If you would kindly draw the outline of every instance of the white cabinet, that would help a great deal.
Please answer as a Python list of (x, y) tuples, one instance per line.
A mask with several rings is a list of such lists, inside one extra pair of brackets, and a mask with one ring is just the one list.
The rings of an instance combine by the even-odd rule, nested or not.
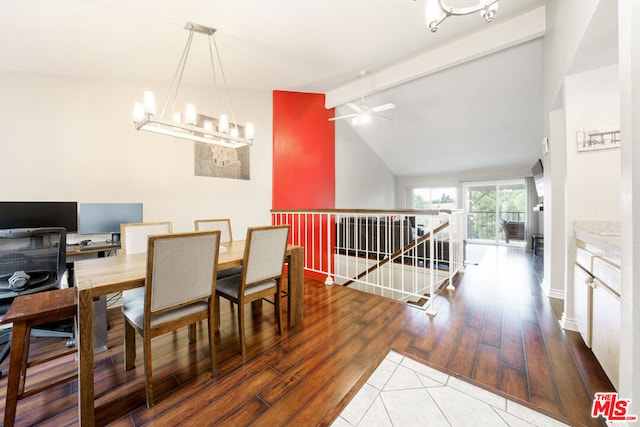
[(592, 322), (593, 326), (592, 337), (592, 350), (607, 375), (616, 389), (618, 389), (619, 369), (619, 353), (621, 324), (620, 323), (620, 298), (612, 290), (597, 279), (595, 279), (593, 293), (593, 313)]
[(576, 263), (574, 269), (574, 314), (578, 329), (586, 345), (591, 348), (593, 353), (617, 390), (619, 381), (619, 353), (621, 327), (620, 316), (620, 267), (607, 259), (605, 254), (597, 251), (591, 252), (587, 247), (576, 247)]
[(592, 294), (593, 276), (577, 263), (574, 270), (574, 313), (577, 327), (587, 347), (591, 347), (592, 322)]

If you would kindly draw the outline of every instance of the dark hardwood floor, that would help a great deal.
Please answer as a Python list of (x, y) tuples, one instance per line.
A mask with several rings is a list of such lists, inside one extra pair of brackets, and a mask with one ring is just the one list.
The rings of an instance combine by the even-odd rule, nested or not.
[[(305, 321), (277, 336), (271, 304), (264, 304), (263, 314), (247, 322), (247, 355), (238, 354), (235, 319), (226, 303), (222, 302), (222, 328), (216, 342), (219, 373), (215, 378), (210, 374), (205, 324), (199, 324), (197, 344), (188, 345), (185, 329), (154, 340), (153, 354), (156, 405), (149, 410), (145, 405), (141, 342), (138, 338), (138, 357), (135, 370), (123, 371), (123, 325), (119, 309), (110, 310), (109, 351), (97, 355), (95, 364), (97, 424), (118, 426), (161, 425), (294, 425), (329, 425), (390, 349), (540, 410), (571, 425), (605, 425), (590, 417), (591, 397), (595, 391), (613, 391), (613, 387), (577, 333), (563, 331), (558, 323), (563, 301), (546, 299), (539, 287), (541, 268), (535, 257), (521, 249), (486, 246), (468, 250), (468, 258), (476, 257), (477, 265), (468, 265), (452, 293), (445, 293), (437, 298), (437, 316), (430, 318), (424, 312), (404, 304), (338, 286), (326, 286), (320, 281), (307, 278), (305, 284)], [(17, 425), (63, 426), (77, 424), (77, 386), (72, 382), (18, 403)], [(71, 358), (51, 366), (32, 368), (30, 379), (34, 381), (76, 368)], [(46, 352), (61, 341), (49, 338), (33, 338), (32, 351)], [(0, 399), (4, 402), (6, 391), (6, 375), (0, 380)], [(7, 365), (6, 361), (0, 368), (6, 374)]]

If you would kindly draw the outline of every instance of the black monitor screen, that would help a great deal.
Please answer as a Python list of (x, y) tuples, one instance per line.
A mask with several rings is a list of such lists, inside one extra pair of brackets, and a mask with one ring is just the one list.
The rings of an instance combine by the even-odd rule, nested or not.
[(21, 228), (60, 227), (66, 228), (68, 233), (75, 233), (77, 230), (77, 202), (0, 202), (0, 229)]
[(80, 223), (79, 234), (86, 234), (120, 233), (120, 224), (125, 223), (135, 223), (142, 222), (143, 214), (143, 207), (142, 203), (80, 203)]

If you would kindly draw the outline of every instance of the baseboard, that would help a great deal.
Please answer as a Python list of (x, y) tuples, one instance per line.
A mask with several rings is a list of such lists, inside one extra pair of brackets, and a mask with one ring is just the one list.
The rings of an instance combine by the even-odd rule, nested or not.
[(565, 295), (564, 294), (564, 290), (552, 289), (546, 279), (543, 279), (540, 285), (544, 293), (547, 297), (552, 298), (564, 300)]
[(566, 317), (566, 313), (563, 313), (562, 318), (559, 323), (560, 323), (560, 325), (563, 329), (578, 332), (578, 327), (574, 319)]

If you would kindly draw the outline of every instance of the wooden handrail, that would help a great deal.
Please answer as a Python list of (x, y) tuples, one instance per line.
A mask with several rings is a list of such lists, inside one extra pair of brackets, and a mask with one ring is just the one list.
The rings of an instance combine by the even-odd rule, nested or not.
[(437, 215), (441, 213), (450, 214), (453, 212), (462, 211), (457, 209), (444, 209), (428, 210), (406, 209), (383, 210), (365, 209), (273, 209), (269, 211), (273, 214), (300, 213), (320, 213), (367, 214), (392, 215), (402, 214), (411, 216), (414, 215)]
[(359, 274), (354, 278), (343, 284), (343, 286), (348, 286), (357, 280), (399, 257), (401, 255), (430, 238), (433, 234), (437, 234), (449, 226), (449, 222), (448, 220), (434, 229), (407, 244), (404, 248), (399, 249), (387, 257), (386, 257)]

